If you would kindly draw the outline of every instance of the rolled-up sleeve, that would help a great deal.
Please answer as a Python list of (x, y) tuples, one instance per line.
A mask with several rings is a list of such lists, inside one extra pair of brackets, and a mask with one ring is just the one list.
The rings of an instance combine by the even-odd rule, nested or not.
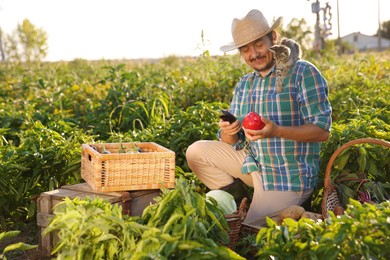
[(326, 81), (314, 65), (310, 64), (305, 67), (303, 73), (303, 78), (300, 87), (301, 87), (299, 99), (300, 105), (300, 109), (306, 123), (313, 124), (318, 126), (330, 132), (332, 121), (332, 116), (331, 118), (332, 110), (331, 105), (328, 98), (328, 86)]

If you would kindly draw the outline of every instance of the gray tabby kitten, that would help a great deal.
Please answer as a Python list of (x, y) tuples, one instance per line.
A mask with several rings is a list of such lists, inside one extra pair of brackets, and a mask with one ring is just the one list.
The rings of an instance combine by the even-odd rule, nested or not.
[(281, 93), (283, 90), (283, 80), (287, 75), (289, 70), (301, 57), (301, 49), (298, 43), (291, 39), (283, 38), (280, 45), (274, 45), (270, 47), (270, 51), (274, 53), (274, 57), (276, 68), (277, 93)]

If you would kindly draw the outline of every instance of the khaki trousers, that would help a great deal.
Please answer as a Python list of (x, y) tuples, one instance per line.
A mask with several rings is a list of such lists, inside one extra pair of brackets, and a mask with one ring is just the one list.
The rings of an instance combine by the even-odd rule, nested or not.
[(313, 191), (313, 189), (299, 192), (281, 191), (264, 191), (262, 184), (261, 172), (253, 172), (249, 174), (242, 174), (241, 169), (246, 154), (244, 150), (237, 151), (230, 145), (220, 141), (203, 140), (196, 142), (189, 146), (186, 152), (187, 163), (191, 169), (203, 184), (212, 190), (222, 188), (233, 182), (234, 178), (240, 178), (243, 182), (249, 186), (254, 187), (254, 192), (251, 204), (244, 222), (249, 224), (253, 224), (263, 220), (266, 216), (273, 217), (277, 215), (284, 209), (290, 206), (303, 204)]

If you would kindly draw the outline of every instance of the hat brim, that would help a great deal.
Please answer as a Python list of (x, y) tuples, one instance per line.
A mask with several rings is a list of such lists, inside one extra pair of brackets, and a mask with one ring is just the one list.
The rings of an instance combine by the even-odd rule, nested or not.
[(283, 17), (279, 17), (270, 28), (269, 30), (268, 30), (263, 34), (257, 37), (255, 38), (257, 39), (251, 39), (248, 41), (238, 46), (236, 46), (234, 42), (229, 43), (220, 47), (220, 51), (224, 52), (228, 52), (239, 48), (249, 43), (262, 37), (272, 31), (279, 27), (282, 23), (283, 21)]

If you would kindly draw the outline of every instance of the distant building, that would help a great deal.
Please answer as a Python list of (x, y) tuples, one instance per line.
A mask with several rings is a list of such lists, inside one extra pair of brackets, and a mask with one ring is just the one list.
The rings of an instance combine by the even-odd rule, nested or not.
[[(373, 36), (365, 35), (359, 32), (355, 32), (350, 34), (343, 37), (341, 37), (341, 41), (349, 44), (359, 51), (379, 50), (378, 49), (379, 40), (377, 36)], [(390, 40), (386, 39), (382, 37), (381, 40), (381, 50), (389, 49), (390, 47)]]

